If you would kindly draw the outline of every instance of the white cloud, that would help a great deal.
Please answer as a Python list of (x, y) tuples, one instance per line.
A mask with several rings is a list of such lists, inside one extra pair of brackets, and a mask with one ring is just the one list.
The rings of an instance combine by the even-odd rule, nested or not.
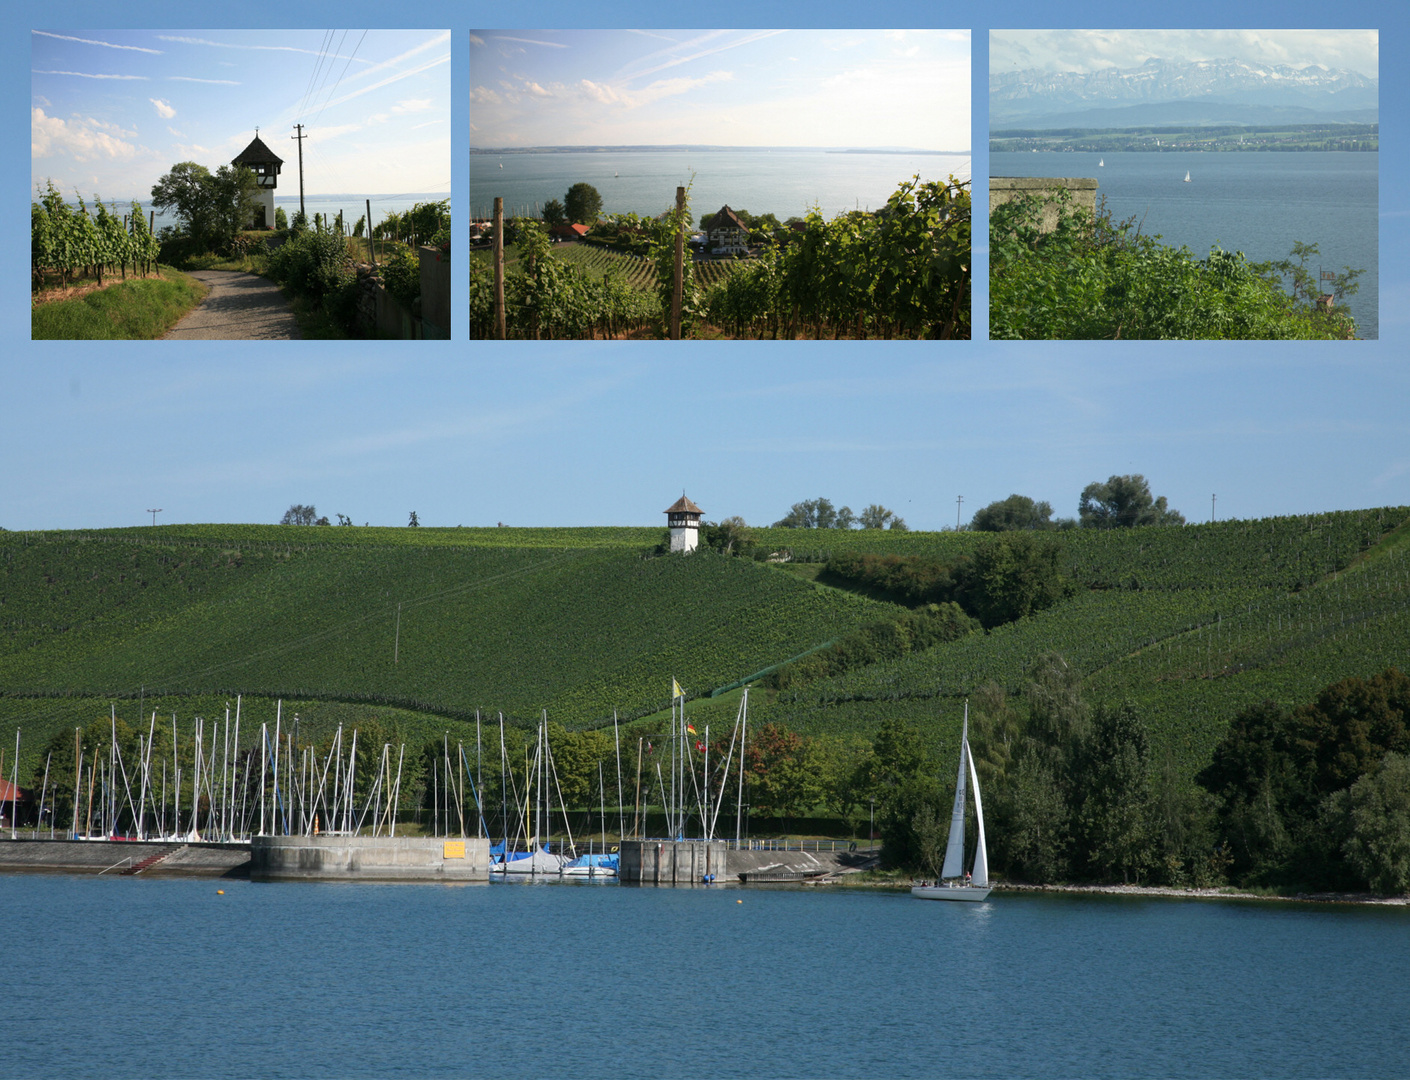
[(152, 98), (150, 100), (159, 115), (164, 119), (171, 119), (176, 115), (176, 111), (168, 102), (160, 99)]
[(547, 98), (553, 95), (537, 82), (529, 81), (525, 83), (525, 89), (531, 94), (535, 96)]
[(184, 133), (180, 132), (172, 127), (168, 126), (166, 130), (175, 137), (179, 138), (183, 138), (185, 137)]
[(46, 115), (42, 109), (36, 108), (31, 110), (32, 128), (32, 158), (42, 158), (61, 153), (67, 153), (77, 161), (83, 162), (99, 158), (116, 159), (129, 159), (135, 156), (138, 147), (110, 133), (127, 134), (114, 125), (104, 124), (91, 118), (75, 117), (70, 121)]
[(157, 55), (161, 55), (161, 50), (135, 46), (115, 44), (98, 40), (88, 39), (38, 30), (32, 30), (32, 34), (83, 44), (95, 45), (112, 49), (140, 52)]
[(429, 98), (422, 99), (409, 99), (400, 101), (392, 108), (392, 112), (398, 114), (405, 114), (423, 111), (433, 106), (433, 99)]
[(484, 104), (497, 105), (502, 104), (502, 100), (499, 94), (488, 88), (483, 86), (479, 86), (472, 89), (470, 93), (470, 101)]
[(47, 75), (62, 75), (100, 80), (148, 81), (146, 76), (105, 74), (97, 73), (89, 73), (59, 70), (36, 70), (32, 74)]

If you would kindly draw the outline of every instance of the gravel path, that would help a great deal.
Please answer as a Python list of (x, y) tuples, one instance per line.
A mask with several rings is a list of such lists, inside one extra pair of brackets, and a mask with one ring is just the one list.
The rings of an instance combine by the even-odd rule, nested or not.
[(207, 270), (192, 272), (192, 276), (208, 285), (211, 291), (200, 304), (184, 317), (164, 336), (163, 340), (298, 340), (300, 336), (296, 321), (278, 285), (260, 276), (238, 271)]

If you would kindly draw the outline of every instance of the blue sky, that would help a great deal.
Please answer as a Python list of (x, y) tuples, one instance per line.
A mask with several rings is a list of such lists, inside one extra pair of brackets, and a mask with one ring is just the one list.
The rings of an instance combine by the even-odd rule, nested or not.
[(447, 31), (297, 30), (271, 35), (265, 31), (196, 29), (77, 31), (46, 27), (31, 32), (31, 176), (36, 184), (50, 178), (64, 192), (148, 201), (152, 187), (176, 162), (191, 160), (215, 170), (248, 146), (259, 127), (261, 138), (285, 163), (278, 186), (281, 194), (298, 192), (298, 155), (294, 124), (304, 124), (304, 181), (307, 194), (340, 193), (377, 194), (449, 190), (452, 122), (450, 90), (451, 34)]
[(471, 145), (486, 147), (601, 144), (616, 145), (688, 143), (741, 146), (880, 146), (959, 151), (969, 148), (970, 36), (968, 30), (667, 30), (471, 31), (470, 106)]
[[(796, 501), (821, 495), (854, 507), (883, 502), (919, 528), (953, 527), (960, 495), (962, 519), (1015, 491), (1052, 502), (1059, 514), (1073, 514), (1082, 486), (1114, 473), (1141, 472), (1191, 520), (1207, 519), (1212, 493), (1221, 519), (1410, 503), (1410, 385), (1406, 313), (1410, 308), (1410, 156), (1406, 150), (1410, 81), (1403, 65), (1386, 63), (1382, 76), (1381, 341), (1356, 343), (937, 343), (480, 344), (476, 343), (30, 343), (19, 245), (1, 265), (0, 333), (10, 345), (0, 356), (0, 527), (23, 529), (141, 525), (148, 507), (163, 507), (162, 521), (276, 521), (294, 501), (375, 524), (402, 525), (413, 508), (426, 525), (658, 524), (683, 487), (709, 514), (768, 524)], [(1371, 3), (1195, 3), (1178, 8), (1185, 27), (1373, 27), (1388, 58), (1410, 46), (1410, 15)], [(983, 88), (988, 84), (987, 29), (1053, 25), (1141, 28), (1124, 3), (1081, 2), (1062, 6), (997, 2), (974, 11), (974, 176), (987, 176)], [(497, 9), (430, 2), (411, 13), (427, 28), (452, 27), (452, 151), (457, 163), (469, 145), (468, 21), (484, 23)], [(82, 0), (43, 27), (85, 37), (94, 25), (189, 26), (189, 7), (172, 2), (115, 9)], [(512, 11), (515, 26), (604, 26), (659, 21), (660, 8), (524, 4)], [(856, 5), (725, 6), (716, 15), (718, 25), (839, 26), (860, 18)], [(256, 4), (230, 9), (227, 25), (312, 25), (324, 7)], [(30, 100), (30, 35), (26, 27), (3, 36), (11, 101)], [(937, 19), (935, 5), (903, 4), (882, 11), (888, 22), (924, 27)], [(16, 157), (3, 163), (10, 191), (29, 187), (30, 174)], [(982, 337), (985, 252), (976, 250), (976, 325)], [(358, 22), (386, 22), (385, 9), (353, 4), (341, 11)], [(456, 167), (452, 196), (465, 206), (466, 172)], [(985, 229), (983, 205), (976, 207), (976, 235)]]

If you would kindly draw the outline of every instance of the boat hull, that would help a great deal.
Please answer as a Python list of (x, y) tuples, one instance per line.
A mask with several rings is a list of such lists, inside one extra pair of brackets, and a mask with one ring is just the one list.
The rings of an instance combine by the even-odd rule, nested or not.
[(937, 885), (935, 886), (913, 886), (910, 893), (913, 897), (922, 899), (976, 902), (984, 901), (991, 891), (989, 887), (981, 886), (951, 886)]

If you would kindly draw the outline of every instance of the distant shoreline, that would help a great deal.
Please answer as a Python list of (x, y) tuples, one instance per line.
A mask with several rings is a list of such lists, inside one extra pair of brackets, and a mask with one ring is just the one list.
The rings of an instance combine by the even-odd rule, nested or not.
[(770, 147), (742, 146), (672, 145), (577, 146), (546, 146), (503, 148), (471, 148), (468, 153), (475, 155), (507, 156), (532, 154), (659, 153), (678, 152), (701, 153), (803, 153), (860, 154), (902, 156), (970, 156), (971, 150), (931, 150), (900, 148), (803, 147), (778, 146)]

